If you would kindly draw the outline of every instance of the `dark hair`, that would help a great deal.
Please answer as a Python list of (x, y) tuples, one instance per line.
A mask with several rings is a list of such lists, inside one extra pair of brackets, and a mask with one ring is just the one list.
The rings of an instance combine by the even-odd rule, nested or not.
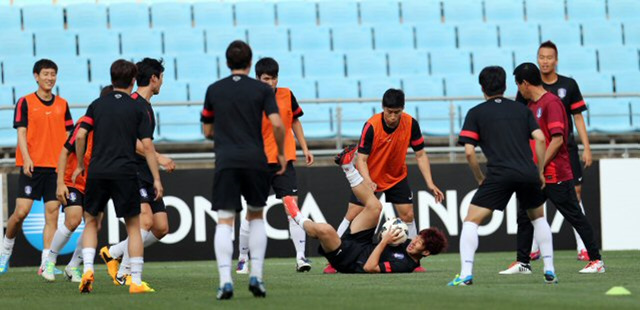
[(226, 51), (226, 55), (227, 65), (231, 70), (241, 69), (245, 69), (250, 66), (252, 57), (252, 52), (250, 46), (246, 43), (240, 40), (236, 40), (231, 43), (228, 47)]
[(112, 63), (110, 70), (111, 81), (114, 88), (128, 88), (137, 75), (137, 69), (136, 65), (129, 61), (123, 59), (119, 59)]
[(548, 40), (540, 44), (538, 51), (542, 48), (550, 48), (554, 50), (556, 55), (556, 60), (558, 57), (558, 50), (556, 44), (555, 45), (552, 41)]
[(44, 69), (54, 69), (57, 74), (58, 70), (58, 66), (56, 64), (56, 63), (51, 60), (47, 59), (41, 59), (37, 61), (36, 61), (33, 68), (33, 73), (36, 74), (40, 74), (40, 72)]
[(443, 232), (436, 228), (427, 228), (429, 229), (424, 229), (419, 232), (419, 236), (423, 239), (425, 250), (429, 251), (430, 255), (436, 255), (445, 250), (448, 245), (448, 241), (446, 237)]
[(144, 58), (142, 61), (136, 63), (137, 70), (136, 81), (138, 87), (149, 86), (152, 76), (159, 78), (165, 69), (163, 65), (163, 60), (161, 59)]
[(112, 92), (113, 92), (114, 89), (112, 85), (109, 85), (102, 88), (100, 93), (100, 97), (104, 96), (109, 93)]
[(382, 105), (383, 107), (390, 108), (404, 108), (405, 104), (405, 96), (403, 91), (398, 89), (394, 89), (393, 88), (386, 90), (383, 96)]
[(480, 73), (479, 78), (479, 83), (482, 87), (484, 93), (488, 96), (503, 95), (506, 89), (506, 72), (502, 67), (498, 66), (488, 66), (483, 69)]
[(279, 73), (279, 65), (277, 61), (272, 58), (268, 57), (267, 57), (260, 59), (255, 65), (255, 72), (258, 79), (264, 74), (266, 74), (272, 77), (277, 77)]
[(542, 80), (540, 71), (536, 65), (532, 63), (528, 62), (521, 64), (515, 68), (514, 73), (517, 84), (522, 84), (524, 80), (532, 85), (537, 86), (542, 86)]

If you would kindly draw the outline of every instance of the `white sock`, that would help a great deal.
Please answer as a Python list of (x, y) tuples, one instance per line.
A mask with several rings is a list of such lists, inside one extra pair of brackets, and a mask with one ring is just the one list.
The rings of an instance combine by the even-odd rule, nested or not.
[(535, 239), (532, 242), (531, 253), (533, 253), (537, 251), (539, 251), (539, 246)]
[(114, 245), (113, 245), (109, 248), (109, 252), (113, 259), (118, 258), (124, 255), (124, 252), (126, 252), (128, 248), (128, 238), (124, 240)]
[(263, 219), (257, 219), (249, 221), (249, 226), (250, 231), (249, 242), (250, 253), (251, 267), (250, 276), (255, 277), (262, 280), (263, 274), (263, 265), (266, 252), (267, 244), (267, 238), (265, 226)]
[(82, 237), (80, 237), (77, 242), (76, 247), (73, 254), (71, 259), (68, 264), (69, 267), (74, 268), (79, 267), (79, 266), (82, 261)]
[(408, 227), (408, 238), (411, 239), (415, 238), (417, 235), (417, 231), (415, 219), (411, 222), (405, 222), (405, 223)]
[(15, 237), (11, 239), (7, 238), (9, 237), (4, 236), (2, 246), (0, 253), (6, 255), (10, 255), (12, 254), (12, 250), (15, 243)]
[(539, 245), (544, 265), (544, 271), (551, 271), (555, 273), (555, 270), (553, 262), (553, 250), (552, 233), (549, 225), (545, 218), (542, 217), (532, 221), (534, 228), (534, 237)]
[(233, 252), (233, 243), (232, 239), (233, 235), (233, 230), (232, 226), (221, 224), (217, 224), (214, 239), (214, 249), (218, 266), (220, 283), (220, 288), (226, 283), (232, 283), (231, 270), (231, 264)]
[(473, 274), (473, 266), (475, 253), (478, 247), (479, 240), (477, 231), (478, 229), (478, 225), (472, 222), (464, 222), (462, 230), (460, 237), (460, 245), (461, 267), (460, 278), (463, 279)]
[(143, 264), (144, 262), (143, 257), (132, 257), (130, 258), (131, 268), (131, 272), (132, 282), (138, 285), (142, 285), (142, 276)]
[(240, 222), (239, 239), (239, 260), (244, 260), (245, 262), (248, 260), (249, 246), (249, 233), (250, 235), (249, 226), (249, 222), (245, 219), (247, 218), (242, 218)]
[(57, 259), (58, 254), (62, 248), (66, 245), (72, 235), (72, 231), (70, 231), (64, 224), (59, 226), (54, 235), (49, 253), (48, 257), (48, 261), (55, 264)]
[(337, 233), (339, 237), (342, 237), (343, 235), (346, 231), (350, 224), (350, 221), (345, 218), (343, 218), (343, 219), (339, 226), (338, 225)]
[(82, 252), (84, 268), (83, 273), (85, 273), (89, 271), (94, 271), (94, 267), (93, 267), (96, 249), (94, 248), (83, 248)]
[(288, 217), (290, 237), (294, 245), (296, 252), (296, 259), (299, 260), (305, 257), (306, 239), (306, 234), (302, 227), (297, 224), (289, 215)]
[(355, 167), (353, 163), (348, 163), (350, 164), (341, 165), (342, 168), (349, 183), (351, 187), (355, 187), (359, 185), (359, 184), (363, 182), (363, 178), (359, 172)]
[(47, 260), (49, 256), (50, 250), (51, 249), (43, 249), (42, 253), (41, 254), (41, 267), (44, 267)]
[(121, 261), (119, 269), (117, 273), (117, 277), (121, 277), (127, 274), (131, 274), (131, 270), (130, 259), (128, 251), (125, 251)]
[[(586, 246), (585, 246), (583, 241), (576, 230), (574, 228), (573, 230), (576, 239), (577, 251), (579, 253), (583, 251), (586, 251)], [(584, 207), (581, 200), (579, 204), (582, 212), (584, 215), (585, 213)]]
[(150, 231), (148, 231), (144, 239), (143, 240), (143, 245), (145, 248), (159, 241), (159, 239)]

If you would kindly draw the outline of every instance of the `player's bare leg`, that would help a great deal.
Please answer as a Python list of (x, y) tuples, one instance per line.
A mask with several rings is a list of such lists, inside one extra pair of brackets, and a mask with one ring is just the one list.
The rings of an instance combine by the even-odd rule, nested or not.
[(9, 218), (7, 222), (7, 227), (0, 252), (0, 276), (8, 272), (9, 266), (9, 261), (14, 245), (17, 232), (21, 230), (23, 222), (31, 210), (34, 200), (22, 198), (16, 198), (16, 208), (13, 213)]
[(46, 202), (44, 206), (45, 212), (45, 225), (43, 229), (43, 250), (41, 256), (41, 262), (38, 274), (42, 274), (45, 265), (50, 251), (52, 241), (55, 233), (58, 227), (57, 227), (59, 212), (60, 203), (56, 200)]

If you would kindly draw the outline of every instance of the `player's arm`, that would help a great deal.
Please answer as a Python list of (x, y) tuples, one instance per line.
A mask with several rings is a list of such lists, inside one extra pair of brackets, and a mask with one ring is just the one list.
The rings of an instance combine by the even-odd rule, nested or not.
[(477, 159), (475, 148), (481, 139), (479, 126), (476, 117), (476, 109), (471, 109), (467, 114), (461, 131), (458, 140), (458, 144), (464, 146), (466, 159), (471, 170), (478, 184), (482, 184), (485, 178)]
[(274, 113), (268, 114), (268, 118), (273, 128), (273, 131), (277, 146), (278, 150), (278, 160), (280, 164), (280, 170), (276, 173), (279, 175), (283, 174), (286, 169), (286, 160), (284, 156), (284, 152), (285, 128), (281, 118), (277, 111)]
[(152, 174), (154, 181), (154, 188), (156, 192), (155, 200), (162, 198), (163, 194), (163, 188), (160, 180), (160, 176), (159, 171), (155, 148), (151, 139), (149, 138), (144, 138), (140, 141), (143, 144), (145, 157), (148, 165)]
[(76, 184), (75, 183), (77, 176), (83, 173), (85, 169), (83, 157), (85, 156), (86, 144), (87, 136), (88, 132), (87, 128), (83, 127), (81, 122), (81, 127), (74, 132), (75, 138), (75, 152), (78, 159), (77, 166), (72, 176), (72, 183)]
[(308, 166), (312, 165), (314, 161), (314, 157), (311, 153), (308, 148), (307, 142), (305, 138), (303, 129), (301, 123), (298, 119), (294, 119), (293, 123), (292, 124), (292, 129), (297, 140), (304, 154), (307, 166)]
[(64, 177), (66, 169), (67, 160), (70, 153), (66, 146), (62, 148), (59, 158), (57, 166), (57, 182), (56, 197), (62, 204), (66, 205), (66, 199), (69, 195), (68, 189), (64, 181)]
[(201, 120), (203, 133), (206, 139), (213, 140), (214, 134), (214, 125), (215, 113), (213, 107), (213, 102), (211, 92), (211, 88), (208, 88), (205, 97), (204, 105), (203, 109), (201, 113)]
[(465, 146), (465, 154), (470, 168), (478, 184), (482, 184), (485, 178), (478, 161), (476, 156), (475, 145), (466, 143)]
[[(545, 137), (543, 133), (540, 129), (536, 129), (531, 133), (531, 137), (535, 140), (535, 146), (536, 158), (545, 158), (546, 148), (546, 141)], [(544, 169), (545, 165), (543, 161), (538, 160), (538, 173), (543, 187), (545, 186)]]
[(380, 257), (387, 246), (391, 243), (397, 239), (401, 238), (402, 233), (401, 229), (397, 229), (392, 233), (390, 232), (384, 235), (382, 239), (378, 245), (374, 249), (367, 260), (363, 268), (365, 272), (370, 273), (381, 273), (380, 262)]
[[(170, 172), (174, 171), (176, 167), (175, 163), (172, 159), (165, 155), (161, 154), (156, 151), (156, 159), (159, 165), (168, 172)], [(136, 152), (138, 155), (145, 156), (144, 146), (141, 141), (142, 140), (137, 139), (136, 144)]]
[(554, 135), (553, 135), (549, 144), (546, 150), (546, 156), (542, 158), (544, 158), (544, 167), (551, 163), (551, 162), (555, 157), (559, 151), (564, 141), (563, 136), (560, 134), (556, 134)]
[(583, 152), (582, 161), (583, 159), (586, 169), (592, 165), (592, 154), (588, 137), (585, 121), (582, 113), (578, 113), (573, 115), (574, 119), (574, 122), (583, 146), (584, 147)]
[(23, 171), (27, 176), (31, 177), (33, 171), (34, 165), (29, 153), (27, 141), (28, 112), (27, 102), (24, 98), (20, 98), (16, 104), (14, 115), (14, 122), (13, 126), (17, 131), (18, 147), (22, 155), (23, 159)]
[(435, 184), (432, 178), (432, 175), (430, 167), (430, 162), (425, 150), (424, 149), (415, 153), (417, 163), (420, 171), (427, 185), (427, 187), (433, 194), (435, 196), (436, 202), (441, 203), (444, 199), (444, 195), (440, 190)]

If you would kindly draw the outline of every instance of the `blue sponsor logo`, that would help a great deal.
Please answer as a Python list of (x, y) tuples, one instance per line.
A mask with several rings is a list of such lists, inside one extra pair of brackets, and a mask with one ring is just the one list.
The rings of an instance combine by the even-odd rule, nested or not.
[[(43, 241), (43, 229), (45, 225), (45, 209), (43, 199), (34, 201), (32, 208), (25, 220), (23, 224), (23, 233), (30, 245), (40, 251), (44, 250)], [(75, 249), (78, 239), (81, 235), (85, 225), (84, 226), (84, 220), (73, 233), (69, 241), (61, 250), (59, 254), (61, 255), (73, 253)], [(64, 225), (65, 217), (65, 213), (60, 211), (58, 218), (58, 226)]]

